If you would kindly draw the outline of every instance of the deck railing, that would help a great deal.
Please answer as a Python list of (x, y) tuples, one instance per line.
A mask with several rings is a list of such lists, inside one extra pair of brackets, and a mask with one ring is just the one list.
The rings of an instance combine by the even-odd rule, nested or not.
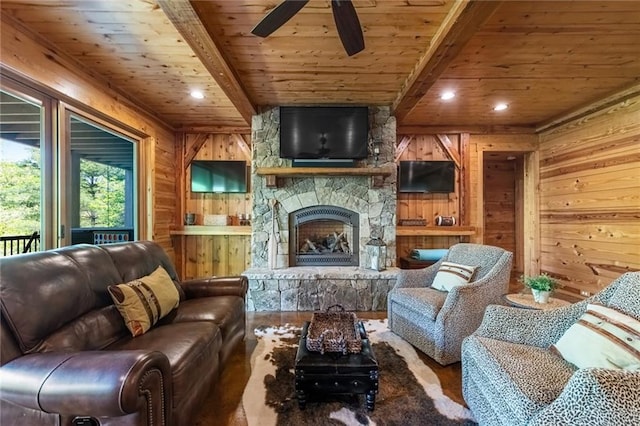
[(38, 247), (40, 236), (37, 231), (30, 235), (16, 236), (0, 236), (0, 242), (3, 247), (3, 256), (32, 252), (38, 251)]

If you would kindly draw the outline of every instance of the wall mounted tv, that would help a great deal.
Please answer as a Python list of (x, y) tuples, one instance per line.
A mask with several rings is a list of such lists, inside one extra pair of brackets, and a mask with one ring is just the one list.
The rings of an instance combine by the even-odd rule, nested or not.
[(247, 178), (247, 166), (246, 161), (220, 160), (195, 160), (191, 162), (191, 192), (196, 193), (245, 193), (248, 191)]
[(295, 160), (353, 160), (366, 158), (368, 154), (368, 108), (364, 106), (282, 106), (280, 110), (280, 157)]
[(449, 193), (455, 191), (455, 164), (451, 161), (401, 161), (399, 164), (398, 179), (398, 191), (402, 193)]

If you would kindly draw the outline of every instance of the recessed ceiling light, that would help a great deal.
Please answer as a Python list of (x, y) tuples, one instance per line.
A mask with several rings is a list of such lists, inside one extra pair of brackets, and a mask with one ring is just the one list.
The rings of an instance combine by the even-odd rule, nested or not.
[(444, 100), (449, 100), (454, 98), (455, 96), (455, 92), (451, 91), (446, 91), (441, 94), (441, 99)]
[(495, 105), (493, 109), (495, 110), (493, 111), (502, 111), (507, 109), (508, 108), (508, 104), (504, 103), (499, 103)]
[(203, 99), (204, 97), (204, 96), (203, 92), (196, 90), (192, 90), (190, 94), (193, 98), (198, 99)]

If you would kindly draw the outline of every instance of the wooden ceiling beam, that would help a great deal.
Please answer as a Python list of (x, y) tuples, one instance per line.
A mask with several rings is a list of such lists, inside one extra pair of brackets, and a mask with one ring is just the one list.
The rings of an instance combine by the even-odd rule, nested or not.
[(250, 124), (253, 116), (257, 113), (255, 107), (249, 98), (234, 70), (229, 64), (215, 41), (207, 31), (192, 6), (189, 0), (158, 0), (158, 3), (167, 16), (186, 41), (217, 83), (237, 109), (246, 122)]
[(501, 5), (502, 1), (485, 1), (473, 0), (456, 2), (433, 38), (425, 53), (405, 81), (392, 106), (392, 111), (399, 124), (426, 94), (464, 47), (481, 26), (495, 11)]
[(176, 129), (177, 132), (190, 133), (200, 133), (223, 134), (231, 134), (235, 133), (240, 134), (251, 134), (251, 127), (228, 126), (202, 125), (189, 125), (187, 126), (183, 126)]
[(430, 135), (441, 134), (459, 134), (463, 133), (476, 134), (535, 134), (536, 130), (535, 127), (525, 126), (507, 126), (493, 125), (485, 126), (481, 125), (473, 126), (428, 126), (408, 125), (406, 126), (398, 126), (396, 133), (399, 135), (419, 135), (426, 134)]

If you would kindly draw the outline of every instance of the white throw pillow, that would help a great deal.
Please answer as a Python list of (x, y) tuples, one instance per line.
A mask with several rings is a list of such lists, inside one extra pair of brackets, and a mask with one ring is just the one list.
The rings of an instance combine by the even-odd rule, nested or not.
[(470, 282), (477, 268), (476, 266), (470, 266), (448, 262), (442, 262), (442, 263), (435, 277), (431, 287), (435, 289), (448, 292), (454, 287), (467, 284)]
[(564, 359), (579, 368), (597, 367), (602, 368), (625, 369), (640, 364), (640, 321), (639, 321), (612, 308), (597, 304), (589, 304), (586, 311), (577, 322), (573, 324), (555, 344), (550, 349), (561, 355)]

